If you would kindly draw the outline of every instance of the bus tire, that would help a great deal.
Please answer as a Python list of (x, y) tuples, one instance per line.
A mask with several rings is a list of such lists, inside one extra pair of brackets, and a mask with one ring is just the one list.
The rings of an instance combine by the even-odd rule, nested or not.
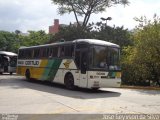
[(14, 73), (10, 72), (10, 76), (11, 75)]
[(67, 89), (73, 90), (75, 88), (74, 83), (74, 79), (72, 74), (71, 73), (67, 73), (65, 76), (64, 83)]
[(30, 72), (28, 68), (25, 73), (26, 80), (30, 81), (31, 80), (30, 76)]
[(0, 75), (4, 74), (2, 73), (4, 72), (0, 72)]

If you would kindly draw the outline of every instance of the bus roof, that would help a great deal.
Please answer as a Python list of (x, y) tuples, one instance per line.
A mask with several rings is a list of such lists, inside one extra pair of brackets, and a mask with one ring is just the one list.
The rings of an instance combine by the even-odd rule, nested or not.
[(24, 47), (20, 47), (20, 49), (31, 48), (43, 47), (47, 46), (58, 45), (62, 45), (74, 43), (78, 43), (85, 42), (91, 44), (102, 45), (116, 47), (121, 47), (119, 45), (109, 42), (101, 40), (93, 39), (75, 39), (77, 40), (62, 42), (60, 42), (48, 44), (35, 46), (28, 47), (22, 46)]
[(12, 52), (2, 51), (0, 51), (0, 55), (4, 55), (11, 56), (17, 56), (17, 54)]
[(117, 47), (119, 47), (119, 45), (109, 42), (103, 40), (91, 39), (78, 39), (74, 41), (79, 42), (86, 42), (90, 44), (103, 45)]

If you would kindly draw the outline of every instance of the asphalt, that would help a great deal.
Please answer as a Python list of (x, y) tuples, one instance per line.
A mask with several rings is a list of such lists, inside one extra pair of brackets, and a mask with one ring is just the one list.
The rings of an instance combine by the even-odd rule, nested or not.
[(51, 83), (36, 81), (26, 81), (24, 77), (14, 75), (10, 76), (11, 75), (0, 75), (0, 113), (19, 114), (84, 114), (107, 114), (111, 113), (116, 114), (160, 114), (160, 90), (145, 90), (133, 89), (111, 88), (101, 88), (100, 90), (96, 91), (91, 90), (87, 89), (78, 88), (74, 91), (68, 90), (62, 85), (55, 84)]

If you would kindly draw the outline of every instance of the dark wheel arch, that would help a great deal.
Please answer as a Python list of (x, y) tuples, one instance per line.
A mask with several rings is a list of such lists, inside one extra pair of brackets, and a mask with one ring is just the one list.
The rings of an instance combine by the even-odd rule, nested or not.
[(68, 74), (67, 72), (64, 78), (64, 83), (67, 89), (73, 90), (75, 87), (74, 82), (74, 78), (72, 74), (73, 73), (68, 72)]
[(25, 74), (26, 80), (31, 80), (31, 76), (29, 68), (28, 70), (27, 68)]
[(94, 91), (98, 91), (100, 88), (90, 88)]

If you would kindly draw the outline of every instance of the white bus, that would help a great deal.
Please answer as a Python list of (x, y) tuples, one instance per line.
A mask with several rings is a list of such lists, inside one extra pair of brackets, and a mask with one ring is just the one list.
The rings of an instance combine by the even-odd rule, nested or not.
[(120, 49), (119, 45), (104, 41), (100, 40), (92, 39), (79, 39), (74, 41), (66, 42), (62, 42), (43, 45), (28, 47), (21, 47), (19, 50), (17, 65), (17, 74), (25, 76), (27, 80), (33, 79), (45, 81), (49, 81), (57, 83), (64, 84), (68, 89), (72, 89), (76, 86), (84, 88), (88, 88), (97, 89), (103, 87), (120, 87), (121, 81), (121, 74), (119, 61), (120, 55)]
[(0, 74), (4, 74), (2, 73), (6, 72), (11, 74), (16, 72), (17, 57), (17, 54), (12, 52), (2, 51), (0, 51)]

